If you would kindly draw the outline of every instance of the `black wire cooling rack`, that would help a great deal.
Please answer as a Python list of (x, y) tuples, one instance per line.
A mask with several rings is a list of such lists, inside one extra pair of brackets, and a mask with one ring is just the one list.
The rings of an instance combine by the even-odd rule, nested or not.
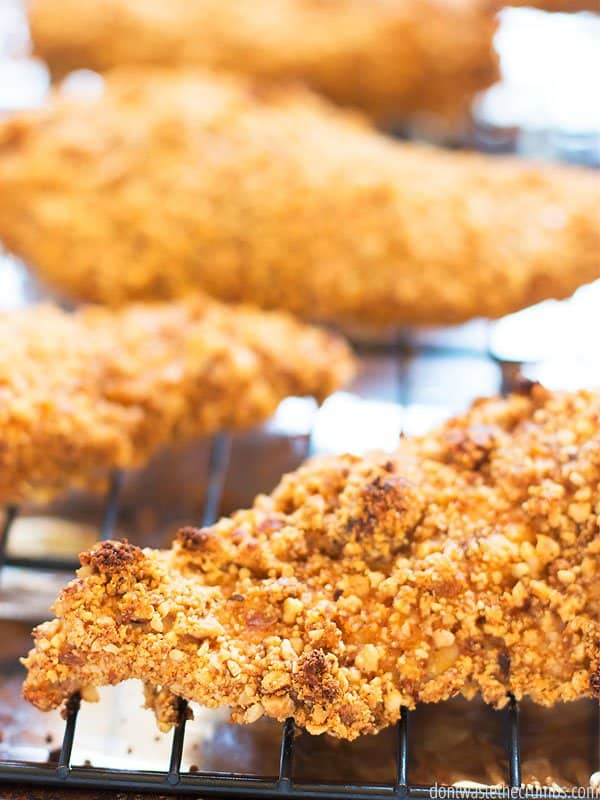
[[(410, 782), (409, 767), (411, 713), (404, 707), (395, 730), (395, 781), (388, 783), (307, 782), (295, 780), (293, 772), (296, 732), (294, 721), (290, 718), (282, 725), (278, 775), (273, 779), (238, 773), (182, 771), (181, 767), (186, 729), (186, 703), (181, 700), (179, 724), (174, 728), (168, 764), (157, 770), (119, 769), (71, 765), (71, 754), (75, 740), (80, 700), (76, 695), (68, 705), (62, 742), (57, 762), (0, 761), (0, 782), (33, 786), (140, 792), (208, 797), (273, 798), (287, 797), (332, 800), (351, 798), (358, 800), (388, 800), (392, 798), (432, 798), (434, 786), (440, 798), (442, 788), (448, 798), (501, 800), (546, 798), (550, 800), (583, 800), (600, 797), (599, 790), (558, 790), (521, 785), (520, 706), (512, 696), (503, 712), (505, 718), (505, 746), (508, 766), (505, 786), (486, 787), (483, 795), (481, 786), (442, 787), (433, 779), (430, 785), (417, 785)], [(358, 348), (363, 357), (384, 353), (394, 359), (397, 367), (398, 402), (407, 402), (407, 364), (417, 351), (423, 357), (454, 357), (474, 355), (470, 349), (441, 347), (424, 343), (415, 348), (415, 344), (402, 339), (390, 345), (364, 345)], [(209, 526), (217, 519), (228, 468), (231, 440), (228, 435), (220, 434), (212, 438), (207, 473), (207, 486), (201, 523)], [(40, 557), (21, 557), (10, 554), (7, 547), (12, 526), (18, 515), (18, 507), (8, 507), (0, 537), (0, 573), (4, 566), (53, 571), (71, 571), (79, 565), (72, 560)], [(115, 470), (110, 479), (99, 531), (101, 540), (112, 538), (118, 518), (123, 474)], [(497, 362), (501, 371), (500, 386), (504, 392), (511, 389), (519, 373), (518, 364)]]

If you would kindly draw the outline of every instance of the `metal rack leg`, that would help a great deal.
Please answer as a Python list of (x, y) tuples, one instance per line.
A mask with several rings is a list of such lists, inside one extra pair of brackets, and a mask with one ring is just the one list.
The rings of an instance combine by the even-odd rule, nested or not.
[(111, 475), (107, 497), (101, 524), (100, 535), (100, 539), (104, 541), (108, 540), (114, 535), (114, 531), (118, 517), (121, 491), (124, 479), (124, 473), (120, 470), (115, 470)]
[(401, 707), (401, 716), (396, 725), (396, 781), (394, 789), (396, 796), (403, 797), (407, 795), (408, 779), (409, 728), (409, 710), (405, 707)]
[(170, 757), (170, 761), (167, 779), (170, 785), (174, 785), (178, 784), (180, 780), (180, 770), (183, 753), (187, 715), (187, 702), (180, 700), (178, 709), (179, 717), (179, 721), (174, 730)]
[(596, 792), (596, 796), (600, 798), (600, 700), (596, 704), (596, 712), (594, 738), (594, 772), (592, 775), (591, 788)]
[(209, 458), (207, 490), (201, 524), (205, 526), (214, 524), (217, 520), (228, 467), (231, 448), (231, 437), (226, 434), (217, 434), (212, 440)]
[(519, 788), (521, 785), (521, 766), (520, 743), (520, 708), (518, 703), (512, 695), (508, 707), (508, 725), (509, 723), (508, 738), (509, 774), (509, 783), (511, 788)]
[(278, 787), (282, 792), (288, 791), (292, 784), (293, 756), (295, 729), (295, 724), (293, 718), (288, 718), (284, 725), (281, 743), (279, 768)]
[(18, 514), (18, 507), (15, 505), (6, 506), (4, 523), (0, 532), (0, 572), (5, 565), (6, 566), (8, 542), (12, 526)]
[(76, 725), (80, 704), (80, 698), (78, 694), (71, 697), (68, 705), (65, 729), (58, 764), (56, 769), (58, 776), (64, 779), (68, 778), (71, 769), (70, 765)]

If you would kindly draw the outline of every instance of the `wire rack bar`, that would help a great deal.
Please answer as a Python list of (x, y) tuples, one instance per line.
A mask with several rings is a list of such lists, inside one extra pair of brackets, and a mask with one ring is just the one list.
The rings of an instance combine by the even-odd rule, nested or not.
[(501, 374), (501, 385), (500, 389), (502, 394), (506, 395), (514, 391), (522, 377), (521, 372), (523, 365), (521, 362), (512, 362), (494, 359), (500, 368)]
[(0, 571), (7, 564), (8, 554), (8, 541), (12, 527), (18, 515), (18, 506), (14, 505), (6, 506), (4, 523), (0, 532)]
[[(308, 798), (318, 800), (345, 800), (350, 797), (359, 800), (393, 800), (397, 795), (393, 785), (326, 783), (298, 783), (282, 786), (279, 780), (244, 775), (226, 774), (181, 773), (179, 780), (176, 784), (169, 782), (167, 773), (156, 771), (134, 771), (72, 766), (62, 774), (52, 766), (14, 762), (4, 764), (0, 773), (0, 782), (20, 783), (88, 789), (184, 795), (193, 794), (204, 797), (276, 798), (281, 797)], [(566, 792), (556, 791), (544, 791), (543, 800), (596, 800), (598, 796), (591, 790), (585, 794), (575, 790)], [(431, 800), (431, 786), (409, 786), (403, 796), (411, 800)], [(461, 800), (481, 800), (481, 788), (461, 788), (460, 793)], [(486, 791), (486, 798), (493, 800), (508, 800), (506, 789), (488, 787)], [(530, 789), (524, 789), (521, 797), (539, 800), (540, 796)], [(438, 790), (454, 787), (437, 786)]]
[(284, 724), (282, 735), (280, 753), (278, 787), (282, 793), (288, 793), (292, 786), (293, 755), (295, 732), (295, 724), (293, 718), (288, 718)]
[(223, 432), (214, 436), (212, 440), (209, 456), (207, 489), (201, 523), (203, 527), (214, 524), (217, 520), (228, 468), (231, 449), (231, 437)]
[(509, 777), (509, 784), (511, 788), (517, 788), (521, 786), (522, 777), (521, 772), (520, 739), (520, 706), (512, 695), (508, 705), (508, 735)]
[[(595, 773), (600, 774), (600, 699), (595, 705), (595, 717), (593, 723), (593, 733), (592, 756)], [(596, 800), (600, 797), (600, 785), (596, 782), (595, 787), (596, 792), (595, 796)]]
[[(19, 512), (18, 506), (12, 505), (6, 508), (4, 525), (0, 534), (0, 571), (4, 566), (54, 572), (73, 572), (80, 566), (78, 560), (72, 557), (38, 556), (30, 556), (12, 555), (7, 551), (10, 532)], [(115, 469), (111, 474), (105, 503), (100, 526), (100, 538), (103, 542), (113, 536), (120, 509), (121, 492), (124, 480), (124, 471)]]
[(370, 342), (352, 342), (353, 349), (359, 356), (380, 355), (389, 355), (394, 348), (398, 351), (431, 357), (452, 359), (459, 357), (478, 358), (482, 359), (491, 358), (483, 348), (455, 345), (451, 347), (429, 343), (415, 343), (407, 336), (400, 335), (398, 339), (391, 343), (374, 341)]
[(409, 710), (405, 707), (401, 707), (401, 715), (396, 726), (396, 783), (395, 788), (397, 796), (405, 796), (407, 793), (408, 781), (408, 764), (409, 742)]
[(11, 567), (35, 570), (47, 572), (64, 572), (71, 573), (78, 569), (80, 565), (78, 561), (71, 557), (29, 556), (9, 555), (6, 556), (5, 566)]
[(180, 698), (178, 712), (179, 720), (174, 730), (173, 735), (167, 779), (169, 783), (174, 786), (178, 784), (180, 780), (180, 771), (184, 745), (186, 721), (187, 721), (187, 703)]
[(74, 695), (70, 700), (67, 709), (67, 714), (65, 727), (60, 754), (56, 770), (56, 774), (61, 780), (65, 780), (69, 777), (71, 757), (74, 740), (77, 719), (80, 706), (80, 699), (79, 695)]
[(100, 540), (105, 541), (112, 538), (118, 518), (120, 504), (121, 492), (124, 480), (124, 474), (122, 470), (114, 470), (111, 474), (107, 496), (100, 529)]

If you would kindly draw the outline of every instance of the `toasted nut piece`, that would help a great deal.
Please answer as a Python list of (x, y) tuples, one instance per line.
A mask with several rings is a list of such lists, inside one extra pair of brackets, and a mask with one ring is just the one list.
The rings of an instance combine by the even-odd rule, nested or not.
[(295, 598), (289, 597), (284, 601), (282, 618), (284, 623), (291, 625), (295, 622), (297, 617), (301, 612), (303, 608), (302, 602)]

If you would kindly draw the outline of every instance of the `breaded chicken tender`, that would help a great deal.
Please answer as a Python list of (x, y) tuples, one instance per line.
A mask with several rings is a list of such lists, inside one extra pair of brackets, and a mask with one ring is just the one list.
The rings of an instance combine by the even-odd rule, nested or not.
[(331, 334), (302, 325), (284, 314), (270, 314), (243, 307), (228, 307), (199, 296), (177, 304), (136, 304), (119, 311), (90, 307), (70, 314), (52, 306), (37, 306), (0, 316), (0, 503), (47, 498), (73, 486), (91, 488), (103, 482), (111, 468), (139, 466), (163, 445), (219, 431), (250, 427), (266, 419), (287, 395), (312, 395), (323, 398), (351, 376), (353, 361), (344, 342)]
[(546, 298), (568, 296), (577, 286), (600, 276), (600, 175), (584, 169), (535, 165), (518, 160), (444, 151), (388, 139), (354, 118), (305, 93), (257, 90), (244, 81), (210, 74), (126, 71), (112, 74), (103, 97), (87, 101), (55, 97), (47, 109), (15, 116), (0, 126), (0, 237), (45, 279), (68, 296), (117, 305), (133, 299), (178, 297), (200, 287), (227, 301), (246, 300), (267, 308), (285, 308), (308, 318), (344, 324), (383, 327), (397, 323), (457, 323), (475, 316), (497, 317)]
[(509, 693), (546, 705), (587, 696), (600, 697), (600, 539), (597, 514), (600, 506), (600, 394), (553, 394), (535, 386), (527, 394), (477, 402), (469, 412), (423, 438), (405, 439), (394, 456), (320, 458), (285, 477), (271, 496), (259, 496), (253, 507), (206, 529), (181, 529), (171, 551), (142, 550), (125, 542), (107, 542), (82, 555), (78, 577), (64, 589), (55, 606), (56, 618), (35, 629), (35, 646), (26, 659), (25, 697), (41, 709), (55, 708), (76, 692), (92, 700), (96, 687), (136, 677), (145, 682), (147, 699), (165, 728), (176, 719), (175, 696), (213, 706), (230, 705), (236, 722), (251, 722), (266, 714), (281, 720), (289, 716), (312, 733), (328, 733), (348, 739), (383, 728), (398, 719), (401, 707), (439, 701), (460, 693), (470, 697), (480, 690), (485, 701), (501, 708)]
[(498, 77), (497, 59), (491, 42), (497, 24), (486, 0), (273, 0), (171, 0), (167, 3), (147, 0), (33, 0), (29, 14), (34, 48), (58, 75), (83, 66), (102, 71), (118, 65), (195, 65), (237, 71), (264, 81), (301, 81), (338, 103), (360, 108), (378, 120), (390, 121), (422, 114), (438, 115), (454, 123), (463, 121), (474, 93), (492, 84)]

